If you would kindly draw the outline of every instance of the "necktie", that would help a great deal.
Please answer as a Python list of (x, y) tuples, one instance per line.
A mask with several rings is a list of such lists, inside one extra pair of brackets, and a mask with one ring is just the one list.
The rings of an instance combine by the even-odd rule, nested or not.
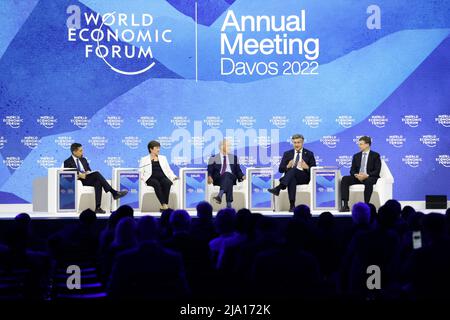
[(221, 172), (220, 174), (223, 175), (225, 173), (227, 166), (227, 157), (225, 156), (223, 156), (223, 162)]
[(300, 151), (297, 151), (296, 159), (295, 160), (294, 164), (294, 168), (296, 168), (298, 164), (300, 156)]
[(77, 161), (76, 162), (78, 171), (82, 172), (83, 174), (84, 170), (81, 169), (81, 167), (79, 159), (77, 157)]
[(363, 153), (362, 161), (360, 171), (360, 173), (366, 173), (366, 153)]

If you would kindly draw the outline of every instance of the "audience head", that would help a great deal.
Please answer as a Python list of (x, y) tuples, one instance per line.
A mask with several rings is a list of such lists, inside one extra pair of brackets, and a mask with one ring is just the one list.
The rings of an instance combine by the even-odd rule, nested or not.
[(126, 247), (130, 247), (134, 246), (137, 242), (136, 237), (136, 223), (134, 219), (130, 217), (124, 217), (118, 222), (115, 233), (115, 238), (112, 246)]
[(205, 201), (202, 201), (198, 203), (196, 207), (197, 212), (197, 216), (200, 220), (205, 221), (212, 221), (212, 216), (213, 218), (212, 212), (213, 214), (213, 208), (211, 204), (209, 202)]
[(236, 231), (240, 233), (244, 233), (247, 234), (251, 233), (252, 229), (252, 214), (250, 210), (245, 208), (244, 208), (237, 210), (236, 217)]
[(121, 205), (116, 211), (117, 216), (118, 214), (118, 220), (120, 220), (125, 217), (128, 217), (133, 218), (134, 216), (134, 211), (132, 207), (128, 205)]
[(437, 213), (430, 213), (426, 215), (425, 215), (423, 219), (423, 228), (424, 232), (428, 238), (428, 239), (432, 241), (436, 240), (445, 236), (446, 232), (445, 220), (445, 216), (443, 214)]
[(256, 222), (255, 227), (255, 232), (256, 236), (262, 239), (275, 241), (278, 235), (278, 226), (274, 218), (269, 217), (261, 215), (262, 214), (254, 214), (254, 216), (259, 216), (259, 217)]
[(416, 212), (414, 208), (410, 206), (404, 206), (401, 212), (401, 217), (404, 221), (408, 221), (409, 217)]
[(17, 215), (16, 216), (14, 220), (15, 220), (15, 231), (18, 232), (24, 233), (28, 235), (31, 231), (31, 217), (26, 213), (21, 213)]
[(334, 226), (335, 221), (334, 217), (330, 212), (326, 211), (321, 213), (318, 218), (318, 227), (323, 230), (328, 230), (333, 228)]
[(97, 219), (96, 215), (94, 211), (90, 209), (87, 209), (80, 213), (79, 219), (80, 223), (84, 225), (91, 225), (95, 223)]
[(171, 213), (169, 221), (171, 228), (174, 233), (179, 232), (188, 232), (190, 227), (191, 219), (191, 218), (186, 210), (176, 210)]
[(152, 241), (156, 239), (157, 235), (157, 226), (155, 218), (151, 216), (143, 216), (138, 220), (137, 225), (137, 235), (140, 242), (148, 241)]
[(377, 219), (378, 224), (381, 228), (388, 229), (394, 227), (398, 219), (400, 213), (400, 209), (397, 213), (395, 207), (394, 210), (392, 205), (385, 205), (381, 206), (378, 212), (378, 221)]
[(31, 235), (31, 220), (30, 216), (26, 213), (20, 213), (15, 217), (14, 222), (12, 229), (8, 231), (7, 237), (9, 246), (17, 250), (25, 250)]
[(312, 217), (310, 210), (310, 209), (307, 205), (303, 205), (303, 204), (294, 208), (294, 216), (293, 214), (294, 219), (305, 222), (310, 220)]
[(396, 200), (391, 199), (386, 202), (384, 206), (389, 210), (395, 220), (395, 223), (401, 216), (401, 212), (402, 212), (401, 208), (401, 204)]
[(352, 218), (355, 225), (369, 225), (370, 223), (370, 219), (371, 213), (370, 208), (367, 204), (362, 202), (357, 202), (359, 203), (354, 204), (352, 208)]
[(236, 213), (234, 209), (232, 208), (225, 208), (218, 211), (215, 222), (216, 231), (220, 234), (225, 234), (233, 232), (235, 229), (235, 217)]

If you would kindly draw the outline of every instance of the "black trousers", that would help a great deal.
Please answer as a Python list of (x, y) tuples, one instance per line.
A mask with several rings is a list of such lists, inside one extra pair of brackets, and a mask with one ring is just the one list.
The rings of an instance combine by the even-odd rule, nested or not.
[(225, 173), (217, 178), (214, 184), (220, 186), (220, 190), (223, 190), (226, 196), (226, 202), (232, 202), (233, 200), (233, 190), (234, 182), (236, 178), (232, 173), (226, 172)]
[(364, 184), (365, 187), (364, 192), (364, 199), (365, 203), (369, 203), (373, 190), (373, 185), (377, 182), (378, 178), (373, 177), (369, 177), (361, 183), (356, 177), (352, 176), (344, 176), (341, 181), (341, 197), (343, 201), (348, 201), (349, 199), (349, 189), (351, 185), (358, 184)]
[(280, 180), (280, 188), (284, 190), (287, 188), (288, 190), (289, 199), (290, 203), (295, 203), (296, 193), (296, 186), (302, 184), (308, 184), (310, 180), (310, 175), (306, 171), (295, 169), (297, 168), (293, 168), (288, 170)]
[(155, 191), (155, 193), (158, 199), (161, 204), (168, 204), (169, 199), (170, 189), (173, 183), (172, 181), (165, 176), (159, 177), (151, 176), (146, 182), (147, 185), (153, 187)]
[(96, 208), (99, 208), (101, 206), (102, 192), (102, 188), (105, 192), (109, 192), (113, 190), (111, 186), (102, 175), (98, 172), (94, 172), (92, 173), (87, 175), (85, 179), (80, 179), (80, 180), (84, 186), (90, 186), (94, 187), (95, 191), (95, 196)]

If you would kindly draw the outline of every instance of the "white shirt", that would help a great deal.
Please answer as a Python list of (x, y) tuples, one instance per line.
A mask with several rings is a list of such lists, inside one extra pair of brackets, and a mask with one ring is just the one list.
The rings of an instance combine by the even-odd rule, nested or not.
[(72, 157), (74, 160), (77, 167), (78, 168), (77, 164), (77, 160), (79, 161), (80, 171), (81, 172), (86, 172), (86, 171), (81, 161), (82, 160), (78, 160), (80, 159), (72, 155)]
[(225, 155), (221, 152), (220, 151), (221, 171), (222, 169), (224, 156), (226, 156), (226, 162), (227, 164), (225, 172), (227, 172), (232, 173), (230, 165), (230, 160), (228, 155), (229, 154)]
[[(303, 148), (299, 150), (299, 161), (297, 165), (297, 169), (299, 170), (303, 170), (302, 166), (301, 168), (302, 156)], [(293, 163), (295, 164), (296, 159), (297, 155), (297, 152), (294, 148), (294, 154)]]

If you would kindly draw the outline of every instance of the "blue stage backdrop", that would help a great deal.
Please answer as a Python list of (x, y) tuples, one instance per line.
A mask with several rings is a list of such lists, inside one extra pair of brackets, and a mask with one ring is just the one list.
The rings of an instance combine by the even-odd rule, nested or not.
[(319, 165), (339, 165), (346, 175), (360, 135), (373, 137), (373, 150), (379, 151), (395, 177), (394, 197), (400, 200), (424, 200), (425, 194), (444, 194), (450, 189), (450, 133), (450, 2), (446, 0), (289, 0), (132, 0), (1, 0), (0, 7), (0, 203), (31, 203), (33, 179), (47, 174), (48, 167), (59, 167), (70, 154), (70, 143), (81, 142), (92, 168), (100, 171), (110, 180), (113, 167), (137, 167), (139, 158), (147, 154), (147, 142), (153, 139), (159, 140), (176, 174), (180, 167), (203, 167), (221, 138), (228, 137), (243, 166), (277, 167), (282, 153), (290, 147), (290, 134), (301, 133), (306, 137), (306, 147), (314, 152)]

